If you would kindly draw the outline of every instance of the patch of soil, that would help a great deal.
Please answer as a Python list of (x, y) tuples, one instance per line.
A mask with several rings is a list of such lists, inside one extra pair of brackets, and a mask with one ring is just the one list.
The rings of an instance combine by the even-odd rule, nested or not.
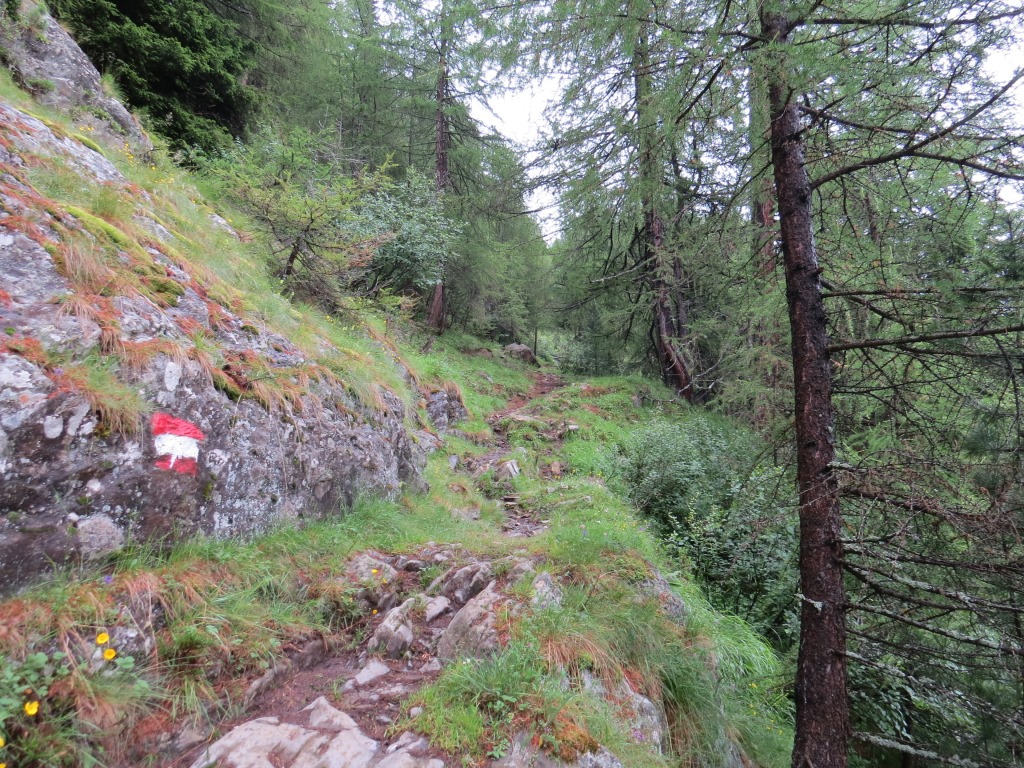
[(548, 521), (541, 519), (540, 514), (535, 510), (527, 509), (519, 505), (519, 497), (515, 495), (506, 495), (502, 501), (505, 511), (505, 521), (502, 526), (502, 532), (509, 537), (530, 537), (546, 529)]

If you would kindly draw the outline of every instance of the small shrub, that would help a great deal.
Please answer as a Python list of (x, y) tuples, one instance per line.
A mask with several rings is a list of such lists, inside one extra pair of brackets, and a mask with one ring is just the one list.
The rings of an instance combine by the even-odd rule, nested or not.
[(56, 85), (51, 79), (31, 77), (25, 80), (26, 89), (30, 91), (33, 95), (39, 96), (54, 92)]
[(794, 509), (791, 503), (791, 485), (781, 468), (757, 466), (757, 445), (753, 436), (722, 420), (705, 415), (692, 415), (681, 422), (658, 421), (639, 431), (627, 442), (614, 470), (617, 481), (623, 483), (632, 501), (654, 522), (663, 540), (689, 561), (698, 577), (709, 588), (712, 601), (719, 608), (738, 614), (785, 647), (790, 642), (795, 625), (796, 563), (796, 537)]

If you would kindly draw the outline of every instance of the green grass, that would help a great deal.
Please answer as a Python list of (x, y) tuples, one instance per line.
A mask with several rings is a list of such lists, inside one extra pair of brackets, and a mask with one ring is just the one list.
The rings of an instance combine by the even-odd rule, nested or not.
[[(486, 452), (491, 433), (486, 418), (528, 392), (536, 369), (502, 359), (499, 347), (453, 331), (431, 343), (382, 309), (353, 298), (331, 313), (284, 297), (268, 265), (266, 244), (220, 231), (209, 223), (215, 209), (244, 234), (250, 228), (211, 185), (160, 159), (143, 163), (126, 145), (104, 145), (100, 149), (128, 177), (128, 185), (89, 186), (67, 169), (44, 163), (25, 176), (54, 205), (73, 215), (96, 241), (78, 255), (84, 271), (91, 256), (99, 284), (117, 263), (116, 250), (133, 255), (129, 284), (171, 304), (182, 287), (156, 266), (146, 248), (154, 247), (191, 275), (210, 300), (243, 317), (252, 328), (280, 333), (343, 384), (357, 407), (385, 408), (385, 389), (404, 400), (410, 425), (426, 417), (416, 410), (422, 393), (443, 387), (460, 392), (471, 416), (427, 463), (429, 490), (394, 501), (363, 499), (345, 517), (277, 531), (248, 542), (199, 539), (168, 548), (131, 546), (109, 562), (104, 572), (69, 573), (0, 606), (0, 651), (16, 660), (42, 647), (69, 646), (113, 624), (126, 596), (144, 595), (160, 604), (167, 624), (157, 634), (160, 664), (134, 671), (133, 698), (83, 678), (79, 690), (125, 714), (124, 729), (154, 708), (175, 717), (224, 715), (218, 706), (240, 700), (247, 681), (275, 662), (287, 644), (318, 632), (358, 635), (371, 625), (339, 577), (349, 556), (364, 549), (410, 553), (428, 541), (454, 543), (481, 557), (500, 558), (525, 547), (566, 585), (562, 608), (502, 617), (510, 642), (492, 659), (449, 666), (436, 684), (416, 694), (426, 713), (416, 722), (443, 748), (480, 758), (504, 752), (517, 728), (530, 728), (550, 751), (567, 757), (598, 742), (611, 748), (629, 768), (719, 764), (725, 738), (735, 739), (759, 766), (781, 766), (789, 761), (790, 716), (777, 657), (747, 625), (712, 610), (685, 574), (672, 577), (687, 606), (687, 621), (676, 625), (638, 587), (656, 568), (667, 574), (680, 569), (629, 504), (612, 470), (629, 437), (656, 418), (686, 422), (688, 411), (657, 384), (631, 377), (572, 382), (518, 411), (529, 420), (506, 419), (504, 426), (524, 473), (506, 485), (448, 469), (451, 452), (465, 458)], [(631, 743), (617, 713), (578, 685), (583, 670), (614, 680), (626, 677), (650, 696), (663, 699), (674, 726), (673, 753), (666, 758)], [(130, 433), (141, 422), (146, 406), (118, 377), (115, 355), (92, 351), (68, 360), (71, 375), (110, 431)], [(521, 505), (549, 523), (546, 531), (530, 539), (505, 539), (497, 496), (515, 490)], [(84, 737), (86, 721), (73, 716), (50, 741), (73, 743), (76, 756), (91, 755), (122, 737), (123, 730), (110, 729)], [(213, 336), (196, 332), (188, 354), (215, 373), (226, 359)], [(173, 243), (158, 243), (132, 216), (145, 215), (172, 233)], [(0, 73), (0, 97), (28, 105), (5, 73)], [(456, 512), (478, 508), (481, 519), (467, 522)], [(75, 129), (56, 115), (48, 119), (68, 135)], [(560, 477), (543, 476), (552, 461), (564, 467)], [(24, 750), (34, 749), (34, 733), (22, 733)], [(406, 383), (401, 365), (406, 364), (419, 384)], [(54, 711), (68, 702), (54, 694)]]

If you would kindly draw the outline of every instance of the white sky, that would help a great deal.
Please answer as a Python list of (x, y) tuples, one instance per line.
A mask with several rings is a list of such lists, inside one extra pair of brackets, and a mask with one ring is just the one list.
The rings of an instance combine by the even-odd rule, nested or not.
[[(490, 111), (474, 101), (470, 108), (474, 118), (526, 149), (535, 144), (542, 133), (546, 122), (542, 114), (547, 106), (557, 98), (559, 89), (555, 79), (542, 80), (518, 90), (505, 93), (490, 99)], [(558, 219), (557, 198), (549, 189), (539, 189), (527, 197), (526, 204), (530, 209), (543, 209), (533, 216), (539, 222), (545, 240), (550, 244), (558, 237), (560, 224)]]

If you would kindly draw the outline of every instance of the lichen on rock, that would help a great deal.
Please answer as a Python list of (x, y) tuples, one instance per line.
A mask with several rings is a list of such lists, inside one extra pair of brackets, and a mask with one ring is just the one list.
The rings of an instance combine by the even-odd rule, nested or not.
[[(53, 163), (84, 185), (145, 203), (149, 194), (132, 186), (112, 162), (47, 122), (0, 103), (0, 139), (8, 162), (0, 167), (0, 271), (5, 277), (0, 299), (0, 573), (0, 593), (19, 587), (53, 566), (80, 558), (97, 560), (130, 541), (170, 542), (192, 535), (242, 536), (269, 529), (281, 522), (339, 514), (365, 494), (396, 496), (403, 487), (420, 486), (425, 454), (407, 430), (403, 401), (394, 393), (377, 386), (374, 404), (366, 405), (341, 380), (264, 322), (247, 316), (240, 302), (217, 301), (206, 276), (194, 273), (175, 251), (176, 237), (153, 216), (132, 214), (155, 225), (114, 224), (80, 209), (48, 200), (31, 186), (24, 158)], [(49, 63), (74, 60), (75, 71), (65, 72), (68, 90), (99, 86), (99, 74), (80, 72), (88, 63), (64, 32), (45, 20), (55, 46)], [(89, 279), (102, 287), (88, 290)]]

